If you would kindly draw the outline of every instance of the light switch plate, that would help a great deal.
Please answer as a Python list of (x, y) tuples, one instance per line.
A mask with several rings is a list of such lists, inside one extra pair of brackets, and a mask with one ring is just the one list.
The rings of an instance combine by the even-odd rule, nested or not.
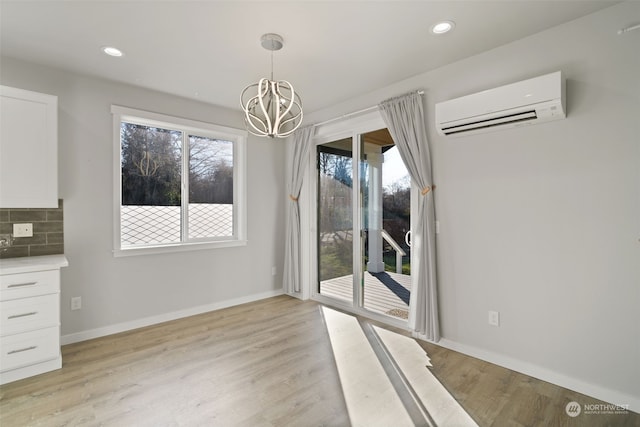
[(32, 237), (33, 235), (33, 224), (31, 223), (23, 223), (19, 224), (13, 224), (13, 236), (16, 237)]

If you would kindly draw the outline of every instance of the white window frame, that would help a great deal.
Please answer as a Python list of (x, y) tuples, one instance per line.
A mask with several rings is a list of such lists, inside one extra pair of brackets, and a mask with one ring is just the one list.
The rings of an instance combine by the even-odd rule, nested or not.
[[(227, 247), (242, 246), (247, 245), (246, 156), (247, 132), (243, 130), (136, 109), (116, 105), (112, 105), (111, 110), (113, 117), (113, 168), (114, 172), (113, 181), (113, 253), (115, 257), (187, 251)], [(193, 240), (167, 244), (147, 245), (136, 247), (121, 247), (121, 210), (122, 192), (121, 149), (120, 130), (122, 121), (143, 125), (181, 131), (190, 134), (234, 142), (233, 159), (233, 235), (222, 238)], [(183, 170), (186, 162), (183, 158)]]

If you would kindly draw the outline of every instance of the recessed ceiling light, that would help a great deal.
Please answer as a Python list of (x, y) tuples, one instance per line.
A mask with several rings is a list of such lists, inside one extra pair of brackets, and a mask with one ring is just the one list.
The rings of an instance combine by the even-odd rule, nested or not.
[(446, 33), (450, 31), (455, 27), (455, 23), (452, 21), (442, 21), (437, 23), (431, 27), (431, 32), (435, 34), (442, 34)]
[(114, 47), (109, 46), (105, 46), (101, 48), (104, 53), (110, 56), (116, 57), (120, 57), (123, 56), (123, 52), (120, 50)]

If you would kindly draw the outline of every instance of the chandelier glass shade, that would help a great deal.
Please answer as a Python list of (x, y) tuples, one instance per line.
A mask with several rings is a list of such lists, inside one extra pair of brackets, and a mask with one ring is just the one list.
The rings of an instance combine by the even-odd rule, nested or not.
[(290, 136), (300, 125), (303, 118), (302, 102), (290, 82), (283, 80), (273, 80), (273, 51), (281, 49), (283, 45), (281, 36), (274, 34), (266, 34), (261, 37), (262, 46), (272, 52), (272, 71), (270, 79), (264, 78), (260, 79), (258, 83), (248, 85), (241, 93), (240, 100), (245, 122), (248, 132), (254, 135), (272, 138), (276, 137), (280, 138)]

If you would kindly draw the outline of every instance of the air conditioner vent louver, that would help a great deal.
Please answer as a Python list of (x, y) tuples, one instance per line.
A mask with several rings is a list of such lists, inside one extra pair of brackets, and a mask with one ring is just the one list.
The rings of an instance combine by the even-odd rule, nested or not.
[(460, 125), (444, 127), (442, 129), (444, 134), (449, 135), (462, 132), (466, 132), (470, 130), (475, 130), (489, 128), (502, 125), (506, 123), (514, 123), (534, 120), (538, 118), (534, 109), (523, 113), (510, 114), (492, 119), (487, 119), (471, 122), (465, 125)]
[(504, 86), (436, 104), (436, 122), (437, 130), (440, 135), (451, 136), (465, 135), (499, 129), (537, 123), (565, 118), (565, 98), (564, 81), (560, 71), (547, 75)]

